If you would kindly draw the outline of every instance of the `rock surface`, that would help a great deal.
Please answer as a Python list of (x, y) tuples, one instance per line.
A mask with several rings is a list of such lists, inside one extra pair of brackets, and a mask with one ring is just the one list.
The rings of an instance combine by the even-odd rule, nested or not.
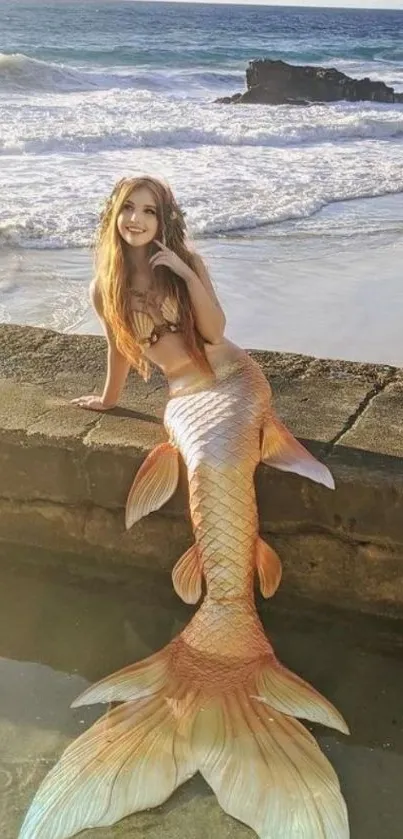
[(254, 103), (278, 105), (283, 104), (307, 105), (313, 102), (355, 101), (372, 101), (386, 103), (403, 103), (403, 93), (395, 93), (394, 89), (379, 81), (372, 81), (368, 77), (361, 79), (353, 79), (334, 68), (327, 68), (308, 66), (294, 66), (280, 60), (260, 59), (251, 61), (246, 71), (247, 92), (238, 93), (231, 97), (219, 98), (217, 102), (226, 104), (233, 103)]
[[(148, 385), (132, 373), (118, 407), (106, 413), (79, 410), (68, 402), (72, 397), (101, 389), (105, 374), (105, 340), (101, 337), (60, 334), (42, 329), (0, 324), (0, 563), (24, 559), (26, 552), (37, 569), (47, 554), (54, 563), (83, 570), (86, 561), (111, 573), (115, 564), (130, 565), (139, 571), (168, 572), (192, 542), (185, 479), (169, 504), (125, 532), (123, 508), (134, 475), (150, 449), (167, 438), (162, 423), (167, 394), (163, 379), (156, 374)], [(389, 366), (319, 359), (291, 354), (259, 351), (252, 354), (272, 383), (278, 413), (292, 431), (333, 470), (337, 488), (335, 493), (301, 478), (260, 465), (256, 475), (261, 535), (280, 552), (284, 568), (282, 592), (318, 602), (392, 616), (403, 615), (403, 371)]]

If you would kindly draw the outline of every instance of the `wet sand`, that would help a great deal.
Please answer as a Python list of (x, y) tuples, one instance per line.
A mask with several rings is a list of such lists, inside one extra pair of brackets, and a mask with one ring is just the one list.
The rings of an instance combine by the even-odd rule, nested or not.
[[(376, 199), (345, 202), (331, 205), (320, 213), (308, 219), (263, 228), (252, 233), (245, 231), (231, 238), (203, 239), (195, 243), (207, 261), (227, 316), (227, 336), (244, 347), (304, 353), (321, 357), (403, 365), (403, 287), (401, 279), (401, 267), (403, 259), (403, 198), (399, 194)], [(101, 328), (89, 305), (88, 287), (92, 273), (92, 258), (88, 250), (8, 250), (4, 246), (0, 251), (0, 321), (43, 326), (66, 332), (101, 333)]]

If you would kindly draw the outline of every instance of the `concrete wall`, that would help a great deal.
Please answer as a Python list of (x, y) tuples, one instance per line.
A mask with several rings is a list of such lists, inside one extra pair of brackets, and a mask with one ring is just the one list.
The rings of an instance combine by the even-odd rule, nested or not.
[[(185, 478), (174, 499), (161, 511), (140, 522), (128, 533), (124, 531), (123, 511), (125, 499), (135, 473), (150, 448), (165, 439), (162, 417), (167, 394), (163, 380), (157, 374), (147, 386), (133, 372), (119, 407), (106, 414), (83, 411), (69, 404), (70, 398), (102, 387), (105, 371), (105, 339), (92, 336), (69, 336), (37, 328), (0, 325), (0, 556), (20, 555), (27, 546), (50, 552), (55, 556), (71, 557), (72, 564), (88, 562), (121, 563), (168, 572), (192, 540), (187, 511)], [(403, 616), (403, 371), (394, 367), (324, 360), (288, 354), (254, 352), (255, 356), (272, 383), (278, 412), (291, 430), (331, 467), (338, 485), (334, 493), (301, 478), (261, 466), (256, 471), (262, 535), (279, 550), (284, 565), (283, 592), (378, 614)]]

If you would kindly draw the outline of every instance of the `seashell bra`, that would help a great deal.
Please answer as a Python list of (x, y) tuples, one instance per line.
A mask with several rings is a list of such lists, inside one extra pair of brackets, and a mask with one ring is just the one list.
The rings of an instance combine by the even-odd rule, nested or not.
[(148, 311), (132, 308), (132, 321), (136, 339), (139, 344), (143, 347), (149, 347), (156, 344), (164, 334), (180, 332), (180, 316), (178, 302), (174, 297), (166, 296), (161, 303), (157, 303), (150, 293), (149, 294), (132, 290), (131, 294), (135, 297), (141, 300), (145, 307), (147, 300), (151, 300), (153, 308), (157, 310), (163, 320), (161, 323), (156, 323), (154, 319)]

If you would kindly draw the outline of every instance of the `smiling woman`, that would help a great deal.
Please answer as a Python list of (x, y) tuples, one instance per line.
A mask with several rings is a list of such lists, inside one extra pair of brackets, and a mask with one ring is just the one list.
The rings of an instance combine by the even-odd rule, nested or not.
[(98, 410), (110, 408), (115, 404), (131, 363), (147, 380), (150, 363), (156, 364), (168, 375), (191, 361), (206, 374), (212, 374), (206, 347), (222, 342), (225, 318), (202, 258), (191, 250), (186, 238), (184, 216), (167, 184), (156, 178), (138, 177), (120, 180), (115, 186), (102, 214), (96, 249), (96, 275), (91, 288), (92, 301), (107, 334), (109, 347), (107, 380), (101, 399), (92, 395), (75, 400), (77, 405)]
[(130, 246), (137, 247), (150, 244), (157, 236), (158, 227), (157, 210), (157, 206), (152, 193), (150, 189), (145, 185), (139, 187), (132, 192), (126, 200), (117, 219), (117, 226), (122, 239)]

